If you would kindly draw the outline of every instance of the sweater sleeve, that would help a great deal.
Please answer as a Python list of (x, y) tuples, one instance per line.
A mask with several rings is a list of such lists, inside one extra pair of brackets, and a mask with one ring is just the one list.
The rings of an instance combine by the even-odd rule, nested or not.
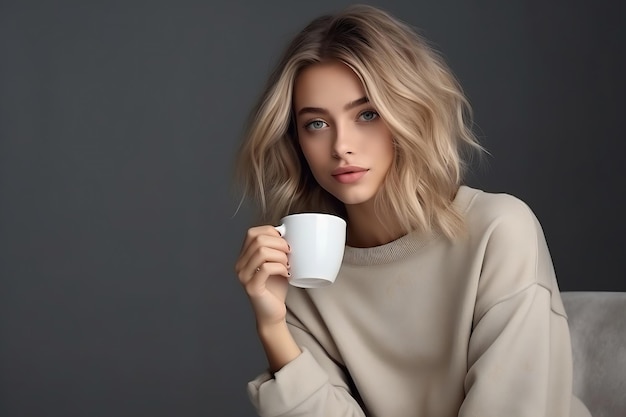
[(349, 382), (346, 373), (336, 362), (332, 360), (320, 345), (307, 331), (296, 325), (289, 323), (290, 330), (296, 341), (303, 351), (300, 355), (277, 372), (272, 376), (268, 371), (262, 374), (248, 384), (248, 394), (260, 417), (288, 417), (292, 416), (305, 417), (364, 417), (365, 415), (359, 403), (352, 395)]
[(472, 332), (468, 352), (468, 370), (465, 381), (465, 398), (459, 413), (460, 417), (494, 416), (527, 417), (570, 417), (570, 404), (572, 400), (572, 357), (569, 330), (548, 249), (540, 225), (528, 207), (518, 200), (511, 198), (506, 203), (501, 215), (490, 225), (476, 299)]

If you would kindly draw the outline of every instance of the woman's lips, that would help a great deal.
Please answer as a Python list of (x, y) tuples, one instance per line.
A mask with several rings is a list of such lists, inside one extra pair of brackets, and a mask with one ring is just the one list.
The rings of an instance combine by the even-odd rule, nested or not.
[(343, 184), (347, 184), (356, 182), (366, 174), (368, 170), (364, 168), (348, 166), (349, 167), (342, 167), (334, 170), (331, 174), (337, 181)]

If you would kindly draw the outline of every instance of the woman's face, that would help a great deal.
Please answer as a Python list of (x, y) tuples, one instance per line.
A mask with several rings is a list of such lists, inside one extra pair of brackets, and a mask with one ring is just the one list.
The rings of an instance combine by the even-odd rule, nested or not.
[(368, 100), (361, 82), (355, 73), (343, 63), (333, 61), (311, 65), (304, 69), (296, 79), (294, 89), (294, 109), (297, 123), (298, 141), (312, 173), (319, 185), (346, 205), (360, 205), (371, 201), (382, 185), (394, 158), (394, 147), (391, 132)]

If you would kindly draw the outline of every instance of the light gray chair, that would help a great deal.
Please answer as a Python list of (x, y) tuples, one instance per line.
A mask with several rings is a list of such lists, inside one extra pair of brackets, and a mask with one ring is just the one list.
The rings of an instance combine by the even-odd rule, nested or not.
[(561, 292), (562, 298), (569, 321), (572, 342), (574, 369), (573, 391), (585, 403), (593, 417), (626, 417), (626, 292)]

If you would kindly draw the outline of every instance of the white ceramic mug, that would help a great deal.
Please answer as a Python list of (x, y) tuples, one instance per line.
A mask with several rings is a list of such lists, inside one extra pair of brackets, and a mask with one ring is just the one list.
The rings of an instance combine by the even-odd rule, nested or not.
[(285, 216), (281, 220), (281, 225), (274, 228), (286, 239), (291, 249), (288, 255), (291, 276), (289, 281), (291, 285), (303, 288), (314, 288), (326, 286), (332, 284), (335, 280), (341, 265), (344, 252), (346, 236), (346, 222), (340, 217), (328, 214), (314, 213), (302, 213)]

